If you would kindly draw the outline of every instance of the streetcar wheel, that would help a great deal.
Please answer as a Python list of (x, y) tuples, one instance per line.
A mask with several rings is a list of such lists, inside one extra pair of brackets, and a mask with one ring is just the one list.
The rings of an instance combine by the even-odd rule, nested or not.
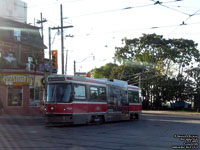
[(103, 124), (105, 121), (105, 120), (104, 116), (99, 116), (100, 120), (99, 119), (99, 124)]
[(139, 114), (136, 114), (134, 115), (136, 120), (139, 120), (140, 119)]
[(130, 116), (130, 120), (133, 120), (134, 118), (132, 113)]

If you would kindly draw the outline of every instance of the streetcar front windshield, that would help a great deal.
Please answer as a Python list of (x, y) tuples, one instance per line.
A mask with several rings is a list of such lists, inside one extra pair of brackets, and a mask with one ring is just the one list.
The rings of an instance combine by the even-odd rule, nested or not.
[(72, 98), (71, 95), (72, 91), (71, 93), (72, 89), (71, 84), (61, 83), (58, 83), (54, 84), (49, 84), (47, 88), (47, 102), (63, 103), (67, 103), (71, 102)]
[(139, 96), (139, 92), (137, 91), (128, 91), (128, 99), (130, 103), (139, 103), (140, 101)]

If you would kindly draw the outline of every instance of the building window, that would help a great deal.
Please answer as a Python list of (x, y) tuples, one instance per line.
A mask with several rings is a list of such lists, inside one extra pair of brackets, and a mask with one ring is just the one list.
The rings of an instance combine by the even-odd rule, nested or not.
[(77, 99), (82, 99), (80, 100), (86, 99), (86, 87), (83, 85), (74, 85), (74, 98)]
[(14, 29), (14, 33), (13, 31), (15, 39), (15, 40), (20, 41), (21, 41), (21, 30), (19, 29)]
[(21, 87), (9, 87), (8, 90), (8, 103), (7, 101), (8, 106), (22, 106), (22, 98), (23, 92), (21, 91), (23, 91)]
[(29, 106), (35, 106), (39, 107), (40, 105), (40, 88), (38, 87), (34, 87), (30, 88), (30, 93), (29, 102)]
[(28, 59), (28, 63), (32, 63), (33, 61), (33, 57), (30, 57), (29, 55)]

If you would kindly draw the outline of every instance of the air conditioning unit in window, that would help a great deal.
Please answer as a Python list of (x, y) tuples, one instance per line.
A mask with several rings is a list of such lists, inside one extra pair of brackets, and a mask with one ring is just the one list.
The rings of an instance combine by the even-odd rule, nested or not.
[(26, 63), (26, 70), (29, 71), (34, 71), (35, 69), (35, 65), (31, 63)]

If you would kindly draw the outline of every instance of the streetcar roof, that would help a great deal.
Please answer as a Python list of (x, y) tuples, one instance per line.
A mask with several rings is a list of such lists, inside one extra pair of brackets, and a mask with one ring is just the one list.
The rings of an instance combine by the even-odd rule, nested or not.
[(127, 88), (131, 90), (139, 90), (139, 87), (131, 85), (127, 85), (129, 84), (125, 81), (115, 79), (111, 80), (107, 79), (97, 79), (91, 78), (80, 76), (63, 75), (59, 75), (55, 74), (57, 75), (49, 75), (47, 79), (47, 82), (51, 83), (60, 82), (58, 83), (67, 82), (77, 82), (75, 83), (80, 82), (80, 83), (84, 82), (82, 83), (94, 84), (107, 85), (120, 87), (125, 88)]
[(62, 75), (49, 75), (47, 80), (49, 81), (47, 82), (65, 82), (69, 81), (74, 82), (80, 82), (89, 83), (98, 84), (102, 84), (106, 85), (106, 80), (99, 79), (95, 79), (86, 77), (78, 76)]
[(128, 86), (128, 90), (137, 90), (137, 91), (141, 89), (137, 86), (129, 85)]

